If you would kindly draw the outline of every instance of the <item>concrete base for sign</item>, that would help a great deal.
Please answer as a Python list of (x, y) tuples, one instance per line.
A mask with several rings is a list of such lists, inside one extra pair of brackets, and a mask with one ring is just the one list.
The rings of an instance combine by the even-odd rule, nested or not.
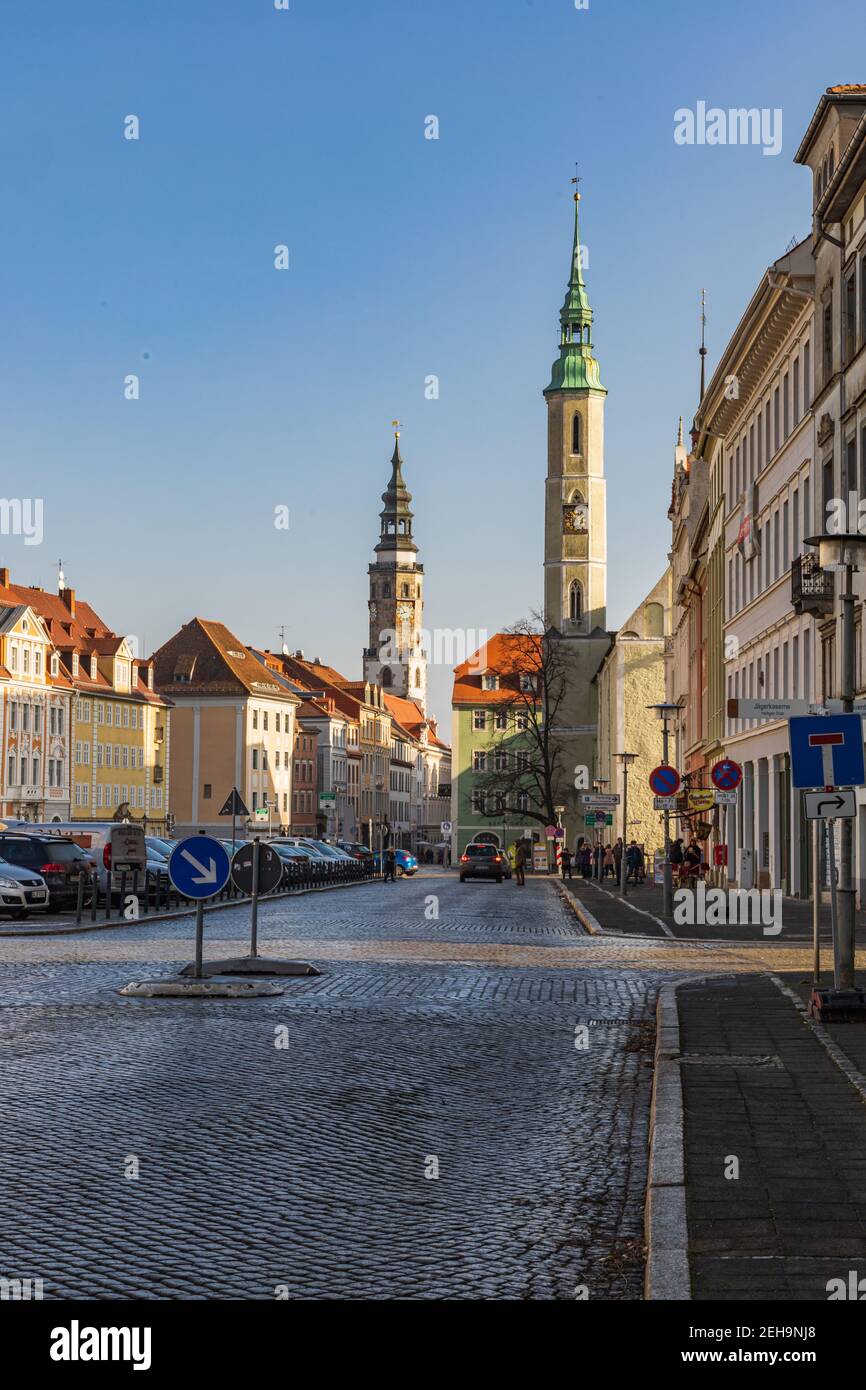
[(859, 988), (845, 989), (836, 989), (832, 987), (814, 987), (811, 992), (808, 1011), (811, 1016), (821, 1022), (866, 1022), (866, 992)]
[[(123, 996), (147, 998), (250, 998), (280, 995), (284, 992), (280, 985), (264, 980), (248, 980), (185, 978), (173, 976), (153, 980), (131, 981), (117, 992)], [(191, 972), (195, 967), (189, 966), (185, 969)]]
[[(291, 960), (246, 956), (245, 957), (205, 961), (202, 968), (205, 976), (219, 975), (284, 976), (317, 976), (322, 973), (309, 963)], [(180, 971), (181, 976), (193, 975), (194, 966), (189, 964)]]

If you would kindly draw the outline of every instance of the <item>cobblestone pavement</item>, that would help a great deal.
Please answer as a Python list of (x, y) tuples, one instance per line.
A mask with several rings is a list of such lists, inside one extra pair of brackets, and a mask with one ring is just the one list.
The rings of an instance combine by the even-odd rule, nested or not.
[[(592, 1298), (639, 1299), (642, 1281), (641, 1238), (654, 999), (658, 981), (678, 968), (652, 943), (600, 943), (578, 936), (577, 920), (549, 882), (459, 885), (453, 875), (420, 874), (418, 878), (262, 905), (259, 937), (269, 954), (299, 954), (320, 964), (321, 977), (287, 980), (285, 996), (251, 1001), (151, 1001), (121, 998), (116, 991), (127, 979), (165, 973), (191, 956), (191, 921), (151, 923), (75, 937), (4, 939), (0, 943), (0, 1094), (5, 1122), (0, 1167), (1, 1275), (44, 1279), (46, 1297), (273, 1298), (279, 1290), (295, 1298), (571, 1298), (582, 1284)], [(243, 950), (248, 910), (231, 908), (206, 919), (208, 955)], [(575, 1048), (575, 1026), (588, 1024), (586, 1050)]]

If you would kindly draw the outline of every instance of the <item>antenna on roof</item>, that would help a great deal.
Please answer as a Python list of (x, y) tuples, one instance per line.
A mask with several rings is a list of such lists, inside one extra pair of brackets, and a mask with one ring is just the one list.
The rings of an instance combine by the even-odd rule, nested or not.
[(281, 643), (281, 652), (285, 657), (290, 655), (289, 649), (286, 640), (286, 632), (285, 625), (281, 625), (279, 632)]
[(62, 566), (62, 559), (58, 559), (58, 591), (61, 592), (66, 588), (65, 578)]
[(705, 393), (705, 361), (707, 353), (705, 342), (706, 314), (706, 298), (705, 289), (702, 289), (701, 296), (701, 345), (699, 351), (701, 361), (700, 394), (699, 400), (702, 400)]

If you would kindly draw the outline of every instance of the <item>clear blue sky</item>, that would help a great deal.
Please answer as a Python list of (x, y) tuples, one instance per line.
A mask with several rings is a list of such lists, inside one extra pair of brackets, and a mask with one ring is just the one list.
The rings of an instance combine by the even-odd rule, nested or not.
[[(809, 227), (809, 176), (790, 161), (820, 94), (828, 84), (866, 80), (866, 45), (860, 0), (591, 2), (584, 12), (568, 0), (296, 0), (282, 13), (268, 0), (98, 0), (50, 6), (17, 2), (0, 17), (0, 265), (3, 494), (45, 498), (45, 538), (41, 548), (0, 537), (0, 553), (18, 581), (54, 586), (59, 555), (69, 581), (117, 630), (136, 633), (150, 651), (193, 614), (225, 621), (243, 640), (276, 647), (281, 623), (291, 642), (357, 676), (366, 635), (366, 579), (391, 449), (389, 421), (398, 416), (427, 584), (426, 626), (493, 630), (536, 607), (540, 599), (547, 384), (569, 263), (572, 165), (579, 160), (596, 346), (606, 387), (610, 626), (618, 625), (661, 573), (670, 538), (666, 516), (677, 416), (696, 409), (700, 287), (707, 288), (710, 370), (766, 266)], [(776, 159), (752, 147), (676, 146), (673, 111), (696, 105), (782, 107), (785, 139)], [(432, 673), (433, 708), (446, 718), (451, 671)], [(123, 399), (126, 374), (140, 374), (141, 400)], [(275, 244), (290, 246), (290, 270), (273, 270)], [(291, 506), (291, 530), (274, 529), (273, 508)], [(127, 114), (141, 118), (140, 141), (122, 138)], [(440, 400), (424, 400), (424, 378), (439, 375)], [(424, 118), (440, 119), (440, 140), (424, 140)]]

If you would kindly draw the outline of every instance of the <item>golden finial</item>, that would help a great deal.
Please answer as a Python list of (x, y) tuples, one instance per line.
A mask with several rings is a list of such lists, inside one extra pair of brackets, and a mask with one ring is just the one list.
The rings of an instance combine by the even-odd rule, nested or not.
[(571, 179), (571, 183), (575, 185), (574, 202), (579, 202), (581, 196), (577, 187), (581, 181), (581, 177), (577, 174), (578, 166), (577, 161), (575, 164), (576, 176)]
[(396, 419), (391, 421), (393, 430), (394, 429), (396, 438), (400, 438), (400, 432), (402, 428), (402, 423)]

